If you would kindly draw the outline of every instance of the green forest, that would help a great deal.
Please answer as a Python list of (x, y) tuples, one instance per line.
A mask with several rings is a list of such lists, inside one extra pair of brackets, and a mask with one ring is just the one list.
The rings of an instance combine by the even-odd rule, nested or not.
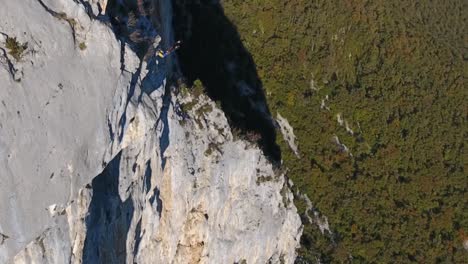
[(254, 59), (272, 116), (279, 113), (289, 121), (297, 137), (300, 157), (296, 157), (278, 132), (277, 138), (288, 175), (300, 193), (307, 194), (317, 211), (328, 218), (331, 233), (322, 234), (316, 224), (309, 223), (304, 213), (306, 206), (305, 200), (297, 196), (295, 201), (303, 219), (304, 227), (297, 263), (378, 263), (462, 263), (468, 259), (468, 252), (463, 247), (463, 242), (468, 240), (467, 156), (465, 150), (468, 134), (468, 90), (465, 85), (468, 40), (467, 19), (468, 10), (466, 0), (445, 1), (289, 0), (223, 0), (222, 4), (226, 15), (237, 28), (243, 43)]

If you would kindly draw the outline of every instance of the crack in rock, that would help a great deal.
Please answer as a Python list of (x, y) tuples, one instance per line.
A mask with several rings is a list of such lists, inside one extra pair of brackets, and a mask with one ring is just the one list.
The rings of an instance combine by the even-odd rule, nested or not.
[(3, 245), (6, 240), (10, 238), (10, 237), (2, 233), (0, 233), (0, 245)]
[(42, 7), (50, 14), (57, 19), (65, 21), (70, 26), (72, 33), (73, 42), (76, 46), (76, 29), (77, 21), (73, 18), (68, 18), (65, 12), (57, 12), (48, 7), (42, 0), (37, 0)]

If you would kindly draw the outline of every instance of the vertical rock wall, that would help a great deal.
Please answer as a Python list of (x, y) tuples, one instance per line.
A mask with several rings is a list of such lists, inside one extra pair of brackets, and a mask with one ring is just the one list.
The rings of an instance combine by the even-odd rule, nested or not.
[[(150, 54), (142, 62), (125, 43), (118, 41), (103, 15), (103, 1), (82, 2), (78, 4), (70, 0), (24, 0), (7, 2), (0, 11), (0, 30), (5, 36), (0, 45), (5, 52), (1, 58), (0, 153), (1, 171), (0, 234), (0, 263), (231, 263), (244, 261), (248, 263), (293, 262), (301, 231), (301, 225), (284, 175), (273, 167), (256, 145), (235, 138), (222, 111), (208, 98), (171, 85), (172, 58), (163, 61)], [(154, 1), (152, 5), (158, 8), (161, 23), (158, 34), (167, 42), (171, 42), (170, 1)], [(6, 46), (6, 39), (14, 36), (21, 43), (28, 42), (28, 47), (18, 62), (12, 56)]]

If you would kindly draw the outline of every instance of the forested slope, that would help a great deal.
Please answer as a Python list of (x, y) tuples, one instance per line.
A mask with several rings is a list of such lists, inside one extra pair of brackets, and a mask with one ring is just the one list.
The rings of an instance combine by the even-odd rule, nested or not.
[[(323, 236), (315, 225), (306, 224), (298, 261), (316, 262), (318, 258), (323, 262), (381, 262), (405, 263), (409, 262), (430, 263), (440, 262), (461, 263), (468, 255), (462, 244), (468, 237), (466, 155), (464, 146), (468, 136), (467, 129), (466, 49), (467, 7), (465, 1), (363, 1), (359, 0), (335, 1), (299, 0), (224, 0), (223, 5), (226, 14), (237, 27), (244, 44), (253, 57), (272, 113), (280, 112), (293, 126), (299, 144), (300, 158), (296, 157), (279, 136), (285, 166), (289, 169), (289, 175), (301, 192), (306, 193), (318, 211), (328, 217), (332, 234)], [(297, 205), (304, 211), (305, 201), (297, 198)]]

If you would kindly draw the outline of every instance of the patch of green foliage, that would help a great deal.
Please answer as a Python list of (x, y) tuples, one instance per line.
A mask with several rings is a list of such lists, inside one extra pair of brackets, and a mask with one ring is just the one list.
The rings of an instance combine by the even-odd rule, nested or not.
[(87, 47), (86, 43), (84, 42), (80, 42), (79, 45), (80, 50), (82, 50), (82, 51), (86, 49)]
[[(199, 105), (200, 102), (199, 97), (204, 94), (204, 88), (200, 81), (196, 80), (190, 89), (186, 85), (181, 85), (180, 92), (183, 97), (191, 96), (191, 100), (180, 104), (181, 110), (187, 113), (194, 110), (195, 115), (193, 116), (195, 121), (199, 127), (203, 127), (202, 121), (205, 115), (213, 111), (213, 107), (210, 104), (206, 103)], [(185, 124), (185, 122), (181, 122), (181, 126)], [(222, 130), (217, 130), (220, 131)]]
[(203, 85), (199, 79), (195, 80), (192, 87), (192, 91), (193, 95), (197, 98), (204, 93), (204, 89)]
[(258, 176), (256, 180), (256, 184), (259, 185), (262, 183), (272, 181), (273, 177), (272, 179), (272, 176), (266, 176), (260, 175), (262, 176)]
[(204, 153), (204, 155), (208, 157), (209, 156), (215, 151), (219, 148), (215, 143), (211, 142), (210, 142), (208, 147)]
[(75, 28), (77, 24), (77, 22), (74, 18), (70, 18), (65, 14), (67, 13), (62, 12), (61, 13), (57, 13), (56, 17), (59, 19), (66, 21), (70, 26), (72, 29), (76, 29)]
[(183, 104), (181, 105), (182, 109), (184, 112), (188, 112), (191, 111), (198, 102), (199, 101), (195, 99), (191, 101)]
[[(347, 262), (404, 263), (410, 262), (429, 263), (439, 262), (461, 263), (467, 258), (462, 244), (468, 237), (467, 184), (465, 166), (467, 162), (464, 146), (468, 135), (467, 90), (464, 83), (466, 52), (464, 42), (467, 14), (463, 1), (383, 1), (347, 0), (343, 1), (293, 0), (225, 0), (223, 4), (226, 14), (237, 27), (244, 44), (254, 57), (272, 112), (280, 112), (294, 128), (302, 158), (297, 158), (279, 135), (284, 162), (289, 169), (289, 176), (304, 194), (308, 195), (317, 209), (328, 217), (334, 236), (323, 235), (303, 217), (305, 226), (298, 260), (314, 263), (318, 257), (325, 263)], [(354, 132), (349, 132), (335, 120), (339, 112)], [(342, 151), (332, 139), (336, 135), (349, 149), (351, 155)], [(296, 206), (304, 213), (305, 203), (296, 198)], [(311, 89), (311, 79), (315, 82), (316, 89)], [(320, 107), (323, 99), (327, 108)]]
[(213, 109), (211, 105), (209, 104), (205, 104), (201, 106), (195, 111), (198, 118), (200, 118), (205, 114), (207, 114), (213, 111)]
[[(183, 84), (180, 88), (180, 92), (184, 97), (189, 96), (189, 94), (193, 96), (193, 100), (192, 100), (181, 105), (183, 111), (187, 112), (192, 110), (199, 102), (199, 98), (203, 93), (204, 95), (204, 90), (203, 86), (199, 80), (196, 80), (190, 89), (184, 85)], [(197, 117), (197, 118), (201, 118), (203, 114), (210, 113), (213, 109), (212, 105), (207, 104), (203, 104), (203, 105), (197, 108), (195, 112)]]
[(22, 44), (18, 41), (17, 41), (16, 37), (7, 37), (5, 45), (8, 50), (8, 52), (16, 61), (20, 61), (22, 57), (24, 52), (27, 48), (28, 47), (28, 43), (22, 43)]

